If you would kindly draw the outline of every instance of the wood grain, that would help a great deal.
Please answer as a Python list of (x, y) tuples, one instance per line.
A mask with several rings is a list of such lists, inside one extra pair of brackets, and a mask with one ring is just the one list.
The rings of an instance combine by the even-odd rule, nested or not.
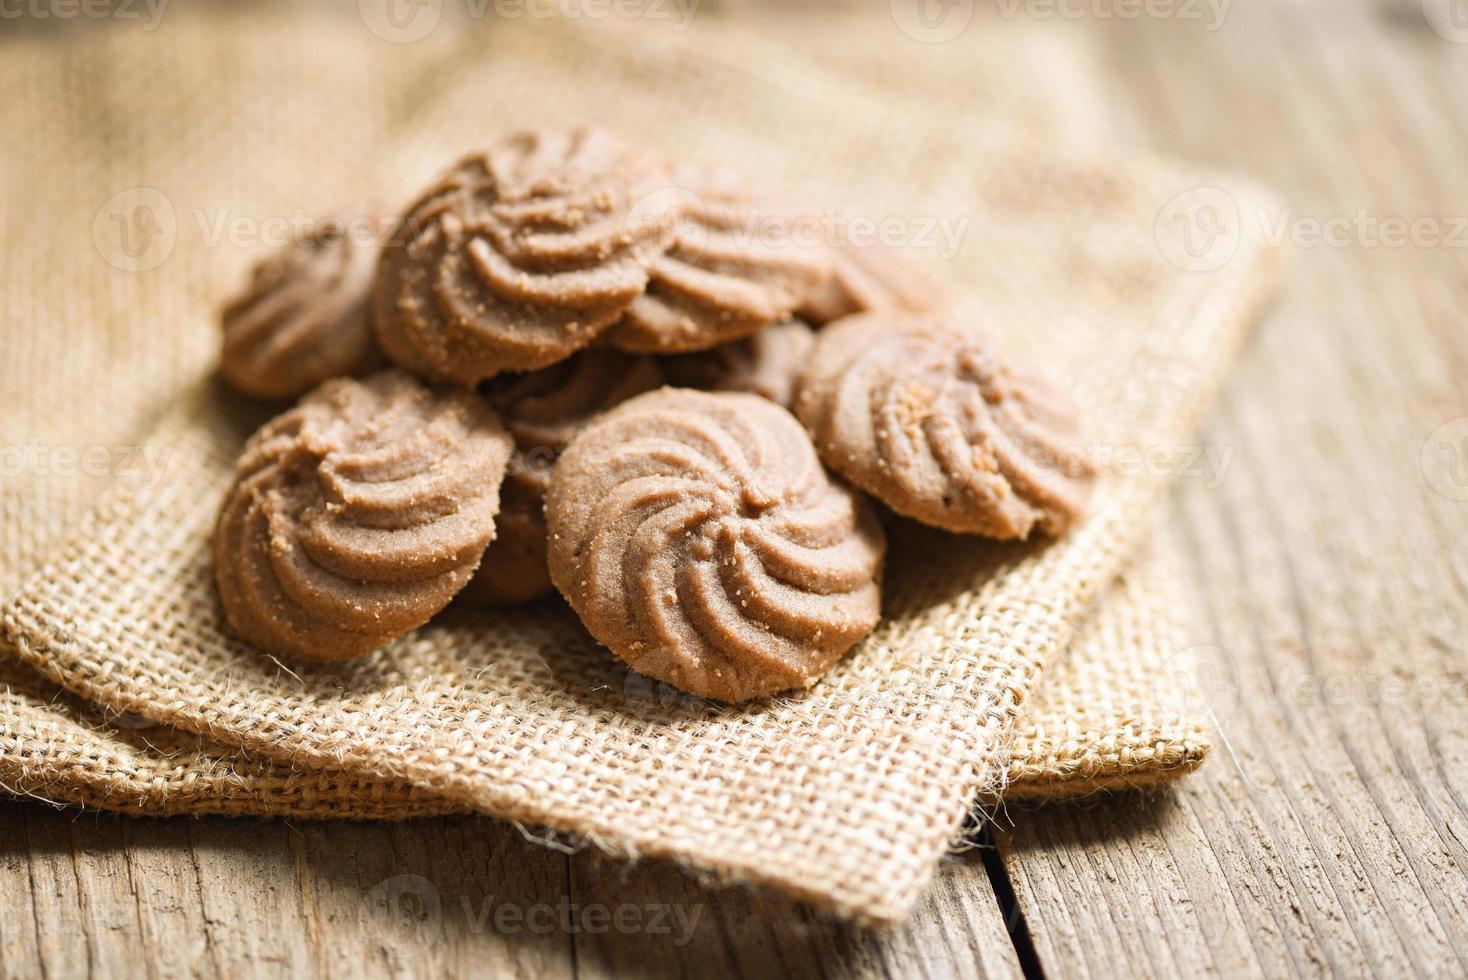
[[(1465, 569), (1468, 505), (1433, 488), (1454, 475), (1422, 464), (1422, 448), (1437, 427), (1468, 412), (1468, 333), (1463, 323), (1468, 244), (1387, 246), (1355, 219), (1430, 219), (1447, 235), (1468, 216), (1467, 45), (1448, 43), (1426, 27), (1418, 5), (1300, 4), (1238, 7), (1214, 35), (1162, 22), (1106, 28), (1106, 59), (1119, 106), (1135, 109), (1123, 128), (1141, 144), (1248, 173), (1279, 190), (1290, 212), (1266, 216), (1299, 236), (1291, 288), (1242, 361), (1204, 439), (1235, 454), (1216, 489), (1186, 479), (1178, 486), (1171, 534), (1189, 560), (1201, 599), (1191, 642), (1219, 646), (1211, 704), (1219, 715), (1225, 750), (1173, 795), (1139, 805), (1130, 800), (1017, 814), (1002, 842), (1007, 867), (1045, 970), (1063, 976), (1292, 975), (1462, 976), (1468, 950), (1468, 686), (1465, 682)], [(1308, 219), (1344, 219), (1349, 226), (1338, 246), (1314, 241)]]
[[(1301, 245), (1290, 289), (1251, 346), (1203, 437), (1232, 456), (1220, 482), (1182, 480), (1169, 532), (1198, 588), (1191, 642), (1215, 649), (1209, 694), (1224, 742), (1204, 770), (1168, 793), (1000, 814), (1001, 881), (973, 853), (946, 863), (923, 906), (904, 927), (877, 932), (820, 919), (799, 905), (696, 883), (665, 865), (626, 866), (530, 845), (514, 827), (474, 817), (364, 825), (208, 820), (137, 820), (0, 803), (0, 974), (7, 976), (848, 976), (1346, 976), (1461, 975), (1468, 970), (1468, 632), (1468, 508), (1451, 466), (1468, 463), (1431, 434), (1468, 411), (1468, 246), (1370, 246), (1353, 230), (1342, 247)], [(1279, 190), (1291, 211), (1265, 220), (1429, 217), (1445, 235), (1468, 210), (1468, 49), (1428, 30), (1418, 2), (1233, 3), (1219, 31), (1185, 20), (1085, 17), (1055, 27), (1075, 32), (1104, 72), (1114, 139), (1242, 171)], [(1001, 908), (1012, 888), (1022, 921)]]
[(1017, 980), (1022, 974), (982, 862), (974, 852), (948, 861), (920, 910), (906, 926), (878, 932), (824, 918), (799, 905), (731, 888), (705, 887), (667, 865), (628, 866), (587, 853), (569, 854), (528, 843), (514, 827), (485, 818), (459, 817), (386, 824), (305, 823), (214, 819), (143, 820), (6, 803), (0, 811), (0, 973), (7, 977), (53, 976), (352, 977), (476, 976), (510, 977), (801, 976), (968, 976)]

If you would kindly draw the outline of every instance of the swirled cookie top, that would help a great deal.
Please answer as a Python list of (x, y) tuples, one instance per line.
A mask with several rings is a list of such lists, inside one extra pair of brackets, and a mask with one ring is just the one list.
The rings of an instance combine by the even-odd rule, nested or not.
[(666, 180), (664, 163), (596, 128), (566, 131), (541, 130), (512, 134), (483, 152), (465, 157), (407, 211), (385, 245), (373, 293), (378, 332), (385, 351), (399, 364), (436, 378), (472, 383), (504, 371), (530, 370), (559, 361), (589, 343), (643, 293), (648, 281), (648, 266), (667, 234), (666, 221), (644, 219), (631, 206), (652, 187)]
[(427, 621), (465, 585), (494, 534), (500, 487), (512, 442), (490, 407), (471, 391), (436, 391), (396, 369), (360, 381), (341, 379), (324, 384), (291, 410), (269, 422), (248, 441), (220, 515), (214, 543), (216, 576), (226, 617), (236, 633), (265, 651), (310, 659), (337, 660), (360, 655)]
[(329, 378), (363, 374), (383, 363), (370, 323), (370, 291), (378, 257), (377, 226), (370, 216), (336, 217), (319, 223), (255, 267), (249, 286), (222, 311), (221, 375), (235, 388), (254, 397), (277, 399), (296, 397)]
[(665, 249), (651, 258), (649, 285), (608, 332), (608, 342), (625, 350), (665, 354), (704, 350), (745, 336), (789, 317), (794, 309), (825, 282), (831, 271), (831, 255), (819, 242), (804, 240), (809, 218), (768, 191), (728, 174), (684, 166), (671, 173), (670, 184), (646, 195), (638, 207), (647, 219), (666, 226)]
[(1035, 528), (1054, 535), (1072, 523), (1083, 510), (1091, 468), (1077, 446), (1077, 418), (1069, 401), (1036, 379), (1015, 373), (997, 354), (992, 343), (977, 330), (938, 317), (886, 312), (850, 316), (823, 329), (800, 381), (795, 407), (827, 465), (904, 515), (952, 531), (1005, 539), (1026, 538)]
[(563, 454), (552, 477), (546, 508), (552, 578), (596, 638), (632, 667), (693, 694), (733, 702), (808, 686), (876, 625), (879, 613), (879, 579), (886, 540), (866, 501), (826, 473), (801, 425), (785, 410), (758, 396), (666, 388), (631, 399), (582, 431)]

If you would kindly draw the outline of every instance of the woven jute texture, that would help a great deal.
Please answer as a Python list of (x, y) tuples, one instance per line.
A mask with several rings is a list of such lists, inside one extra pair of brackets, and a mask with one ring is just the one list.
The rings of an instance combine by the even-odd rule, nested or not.
[[(7, 464), (0, 481), (0, 595), (7, 592), (108, 481), (153, 480), (153, 465), (133, 438), (162, 396), (212, 354), (212, 331), (198, 329), (196, 303), (180, 300), (177, 289), (139, 291), (137, 277), (107, 264), (86, 239), (86, 217), (98, 198), (157, 165), (137, 162), (149, 150), (103, 153), (94, 144), (128, 128), (120, 119), (86, 133), (71, 124), (76, 100), (87, 100), (132, 48), (99, 43), (85, 56), (59, 59), (49, 77), (33, 77), (43, 67), (28, 43), (61, 55), (56, 37), (9, 42), (18, 74), (52, 90), (64, 72), (72, 80), (58, 112), (28, 114), (36, 126), (18, 150), (4, 214), (18, 231), (24, 220), (47, 213), (75, 217), (46, 233), (7, 236), (6, 267), (16, 270), (14, 286), (5, 296), (3, 433)], [(5, 695), (0, 704), (0, 783), (20, 795), (140, 814), (207, 813), (387, 818), (432, 811), (431, 798), (403, 784), (333, 771), (315, 772), (243, 758), (227, 747), (130, 716), (103, 715), (31, 673), (0, 648)], [(1101, 786), (1144, 784), (1185, 771), (1200, 762), (1208, 746), (1195, 720), (1179, 708), (1182, 687), (1175, 681), (1126, 687), (1146, 695), (1125, 700), (1105, 683), (1108, 670), (1144, 669), (1178, 645), (1172, 607), (1134, 586), (1124, 607), (1107, 598), (1110, 630), (1089, 626), (1034, 705), (1055, 705), (1055, 711), (1028, 710), (1012, 745), (1009, 796), (1056, 798)], [(964, 95), (1009, 124), (1092, 139), (1102, 115), (1073, 48), (1005, 26), (975, 36), (982, 50), (966, 49), (939, 68), (963, 65)], [(884, 31), (853, 22), (838, 43), (803, 52), (850, 74), (870, 72), (892, 48)], [(190, 267), (189, 279), (215, 275), (217, 263)], [(48, 288), (58, 275), (78, 284), (73, 291)], [(106, 456), (102, 467), (81, 464), (99, 452)], [(888, 85), (900, 73), (887, 64)], [(927, 77), (944, 92), (943, 78)]]
[[(404, 781), (345, 770), (291, 768), (143, 718), (105, 713), (49, 683), (12, 657), (0, 658), (0, 789), (50, 803), (81, 806), (143, 816), (222, 814), (232, 816), (283, 816), (301, 819), (398, 819), (466, 810)], [(1166, 586), (1167, 562), (1147, 556), (1128, 569), (1083, 626), (1068, 651), (1049, 667), (1038, 696), (1024, 709), (1014, 734), (1004, 799), (1056, 801), (1100, 790), (1152, 786), (1197, 767), (1210, 747), (1189, 696), (1188, 675), (1157, 670), (1167, 655), (1183, 649), (1175, 602)]]
[[(967, 285), (979, 315), (1018, 352), (1043, 359), (1089, 411), (1099, 445), (1175, 448), (1217, 383), (1250, 315), (1269, 290), (1273, 261), (1261, 244), (1241, 235), (1228, 263), (1204, 273), (1174, 266), (1157, 216), (1175, 194), (1212, 183), (1246, 206), (1251, 190), (1139, 160), (1066, 150), (995, 124), (962, 98), (875, 70), (858, 83), (832, 59), (794, 62), (743, 30), (698, 25), (698, 43), (653, 32), (477, 24), (399, 46), (356, 32), (262, 19), (224, 23), (179, 19), (165, 48), (100, 31), (80, 56), (42, 41), (8, 51), (4, 70), (51, 78), (15, 111), (14, 132), (73, 127), (53, 150), (22, 162), (38, 189), (6, 187), (6, 258), (44, 241), (24, 296), (7, 298), (7, 319), (93, 316), (101, 330), (125, 317), (122, 341), (84, 348), (112, 376), (83, 396), (104, 446), (206, 365), (215, 305), (240, 268), (210, 236), (220, 220), (257, 224), (324, 199), (402, 198), (455, 152), (532, 118), (600, 119), (693, 159), (728, 160), (783, 176), (808, 198), (929, 223), (971, 217), (944, 272)], [(151, 438), (148, 474), (120, 485), (5, 612), (5, 632), (23, 659), (52, 681), (112, 710), (201, 734), (259, 760), (418, 788), (438, 801), (559, 829), (621, 854), (662, 854), (709, 872), (775, 885), (848, 914), (888, 920), (906, 911), (975, 797), (1003, 785), (1018, 711), (1153, 518), (1159, 476), (1108, 477), (1098, 488), (1091, 519), (1051, 547), (997, 546), (915, 532), (899, 536), (888, 571), (888, 621), (811, 693), (735, 710), (690, 703), (621, 670), (554, 601), (510, 614), (458, 610), (363, 663), (327, 670), (285, 669), (222, 634), (206, 555), (209, 527), (240, 442), (261, 414), (196, 380)], [(148, 186), (171, 251), (157, 267), (110, 276), (106, 297), (70, 297), (107, 245), (46, 218), (79, 188), (46, 186), (82, 174), (107, 190)], [(1060, 772), (1079, 728), (1063, 717), (1039, 725), (1035, 741)], [(60, 330), (24, 378), (63, 376), (73, 348)], [(131, 384), (143, 397), (111, 412), (110, 393)], [(33, 415), (78, 409), (76, 388)], [(155, 318), (156, 350), (136, 327), (139, 308)], [(174, 341), (179, 320), (204, 339)]]

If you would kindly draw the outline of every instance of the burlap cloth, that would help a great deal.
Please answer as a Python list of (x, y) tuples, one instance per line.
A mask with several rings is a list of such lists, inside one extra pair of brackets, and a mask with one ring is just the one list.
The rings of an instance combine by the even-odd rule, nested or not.
[[(1252, 189), (1148, 162), (1069, 147), (1035, 133), (1082, 120), (1070, 89), (1039, 84), (1058, 61), (1041, 45), (932, 46), (924, 79), (906, 78), (892, 48), (909, 42), (889, 25), (827, 29), (836, 42), (808, 52), (713, 17), (683, 35), (622, 24), (473, 23), (398, 45), (313, 11), (256, 11), (252, 18), (177, 15), (152, 36), (105, 27), (67, 44), (44, 32), (6, 40), (0, 79), (29, 94), (0, 108), (8, 132), (28, 134), (3, 173), (6, 444), (33, 450), (0, 494), (7, 575), (26, 566), (104, 482), (117, 484), (4, 612), (6, 697), (0, 704), (0, 778), (17, 792), (135, 812), (213, 812), (375, 817), (470, 808), (562, 831), (620, 855), (666, 855), (698, 870), (776, 886), (844, 913), (882, 921), (904, 914), (976, 798), (1003, 789), (1042, 797), (1155, 779), (1196, 764), (1207, 745), (1163, 659), (1181, 647), (1178, 604), (1152, 563), (1128, 572), (1093, 616), (1086, 616), (1155, 520), (1161, 473), (1108, 477), (1098, 488), (1090, 520), (1051, 547), (995, 546), (913, 530), (898, 536), (888, 571), (887, 622), (812, 692), (736, 710), (691, 703), (625, 672), (554, 602), (500, 614), (462, 608), (357, 666), (289, 670), (222, 635), (205, 544), (241, 438), (264, 416), (207, 381), (219, 299), (238, 282), (262, 221), (367, 198), (397, 204), (455, 153), (513, 125), (546, 118), (602, 121), (693, 159), (734, 161), (781, 176), (801, 194), (866, 216), (907, 215), (907, 229), (968, 218), (957, 254), (939, 265), (1013, 350), (1044, 361), (1089, 410), (1097, 445), (1169, 450), (1182, 445), (1274, 277), (1272, 252), (1243, 233), (1230, 261), (1207, 273), (1181, 270), (1158, 214), (1177, 192), (1214, 184), (1248, 207)], [(148, 201), (170, 246), (165, 259), (109, 234), (113, 193), (148, 186), (124, 200), (122, 226)], [(112, 463), (66, 477), (65, 459), (101, 447)], [(47, 682), (107, 707), (112, 726)], [(126, 448), (161, 415), (143, 456)]]

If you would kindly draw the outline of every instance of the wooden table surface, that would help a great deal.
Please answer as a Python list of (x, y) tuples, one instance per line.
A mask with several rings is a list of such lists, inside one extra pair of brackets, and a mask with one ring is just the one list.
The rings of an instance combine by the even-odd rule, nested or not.
[[(970, 850), (945, 864), (921, 909), (903, 926), (879, 932), (839, 925), (771, 897), (705, 888), (664, 866), (626, 866), (529, 844), (517, 827), (462, 817), (373, 825), (206, 820), (137, 820), (0, 803), (0, 967), (5, 975), (493, 975), (909, 975), (938, 976), (1463, 975), (1468, 969), (1468, 642), (1468, 3), (1446, 0), (1383, 2), (1232, 3), (1217, 31), (1203, 17), (1107, 17), (1111, 2), (1007, 4), (1020, 17), (1060, 10), (1053, 29), (1083, 32), (1106, 78), (1119, 141), (1247, 173), (1279, 190), (1287, 210), (1261, 217), (1294, 241), (1297, 261), (1287, 292), (1251, 344), (1202, 436), (1229, 459), (1218, 479), (1182, 479), (1169, 527), (1200, 597), (1189, 639), (1216, 646), (1218, 674), (1208, 703), (1220, 720), (1219, 748), (1201, 772), (1168, 792), (1032, 810), (1008, 808)], [(1393, 244), (1398, 226), (1416, 241)]]

